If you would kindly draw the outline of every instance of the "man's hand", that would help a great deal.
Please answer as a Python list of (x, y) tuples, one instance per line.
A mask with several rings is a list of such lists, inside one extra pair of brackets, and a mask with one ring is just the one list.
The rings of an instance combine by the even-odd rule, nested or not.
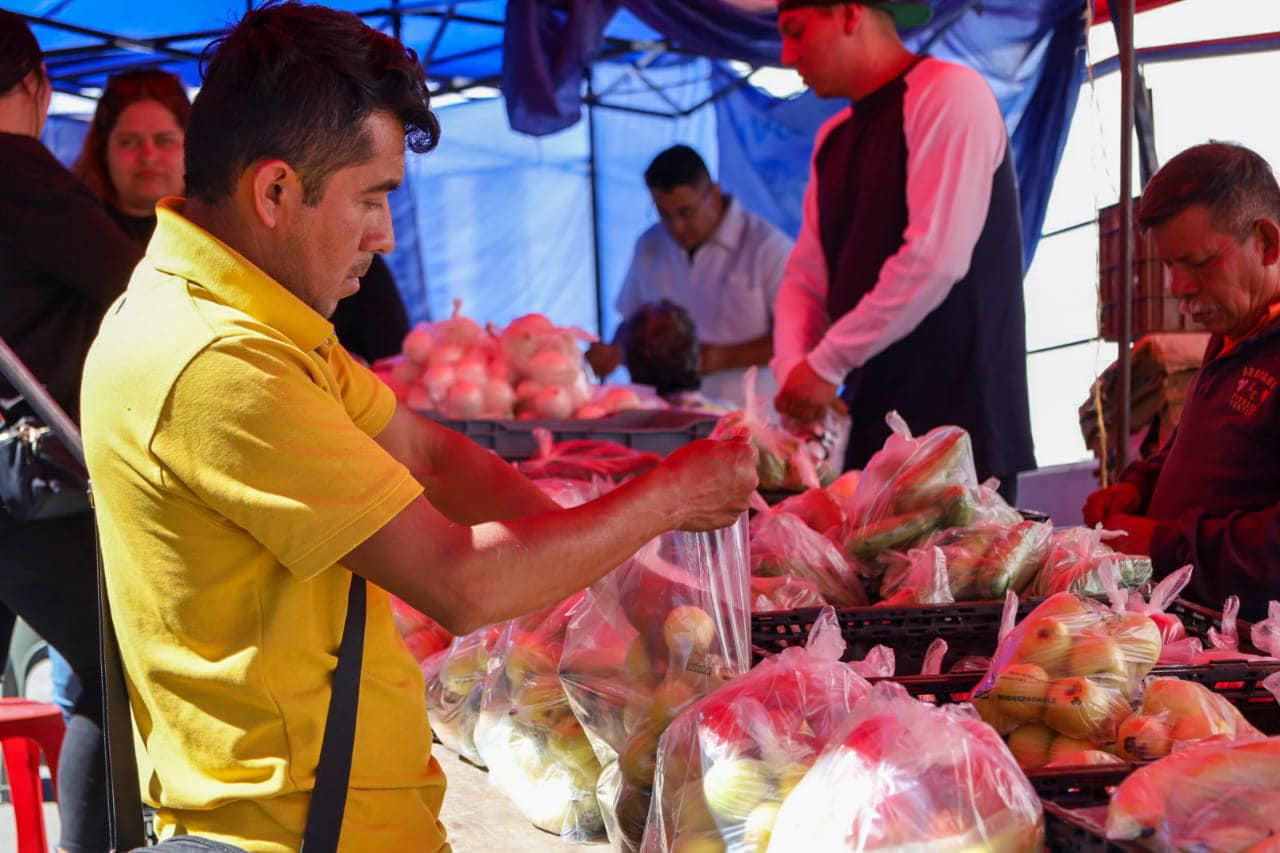
[(1086, 500), (1083, 510), (1084, 523), (1091, 528), (1113, 514), (1133, 515), (1141, 510), (1141, 494), (1137, 487), (1129, 483), (1119, 483), (1091, 493)]
[(1107, 541), (1107, 545), (1120, 553), (1150, 555), (1152, 538), (1157, 522), (1143, 516), (1124, 514), (1113, 514), (1104, 518), (1102, 522), (1105, 529), (1123, 532), (1125, 535)]
[(793, 418), (805, 424), (809, 424), (819, 420), (827, 409), (836, 403), (837, 386), (819, 377), (806, 361), (802, 361), (788, 375), (783, 387), (775, 399), (775, 407), (779, 413)]
[(615, 344), (608, 344), (601, 342), (597, 342), (590, 345), (585, 355), (586, 360), (597, 378), (604, 379), (622, 364), (622, 354), (621, 347)]
[(745, 439), (701, 439), (674, 451), (655, 472), (667, 478), (666, 491), (672, 506), (678, 508), (680, 515), (678, 529), (689, 531), (713, 530), (733, 524), (749, 508), (751, 495), (758, 485), (757, 470), (758, 457), (755, 448)]

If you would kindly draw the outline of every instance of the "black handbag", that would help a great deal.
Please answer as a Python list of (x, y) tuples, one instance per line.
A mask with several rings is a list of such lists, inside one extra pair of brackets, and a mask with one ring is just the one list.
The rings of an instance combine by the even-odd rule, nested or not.
[(9, 516), (19, 522), (46, 520), (89, 511), (88, 478), (84, 469), (58, 439), (51, 429), (33, 415), (24, 413), (25, 407), (20, 398), (16, 403), (0, 404), (0, 505)]

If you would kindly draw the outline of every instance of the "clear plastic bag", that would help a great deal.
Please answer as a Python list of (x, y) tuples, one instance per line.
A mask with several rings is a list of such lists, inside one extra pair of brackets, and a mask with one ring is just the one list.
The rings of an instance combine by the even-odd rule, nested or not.
[(1119, 581), (1119, 570), (1114, 566), (1108, 564), (1098, 571), (1106, 592), (1116, 611), (1126, 610), (1147, 615), (1159, 628), (1163, 647), (1158, 663), (1165, 665), (1187, 664), (1202, 651), (1203, 646), (1199, 638), (1188, 636), (1180, 617), (1167, 611), (1190, 579), (1194, 566), (1188, 565), (1168, 575), (1153, 588), (1148, 599), (1144, 600), (1140, 593), (1122, 588)]
[(1131, 761), (1142, 762), (1158, 759), (1188, 745), (1219, 736), (1232, 740), (1260, 739), (1264, 736), (1241, 715), (1240, 711), (1225, 698), (1196, 682), (1157, 677), (1149, 679), (1143, 688), (1142, 705), (1120, 724), (1117, 735), (1116, 748), (1121, 757)]
[(983, 523), (1014, 524), (1021, 520), (1017, 512), (1008, 506), (989, 484), (980, 486), (976, 477), (970, 438), (963, 429), (953, 426), (938, 427), (921, 437), (913, 437), (903, 419), (893, 411), (886, 418), (892, 432), (884, 447), (871, 458), (858, 481), (849, 512), (849, 519), (843, 539), (846, 552), (875, 572), (875, 559), (886, 550), (907, 551), (938, 529)]
[(1236, 851), (1273, 849), (1274, 837), (1280, 833), (1280, 737), (1234, 742), (1212, 739), (1173, 753), (1136, 770), (1117, 787), (1109, 804), (1106, 832), (1108, 839), (1131, 842), (1150, 850)]
[(1199, 664), (1211, 662), (1215, 660), (1273, 660), (1266, 655), (1260, 655), (1242, 652), (1239, 648), (1238, 615), (1241, 604), (1237, 596), (1232, 595), (1225, 600), (1222, 608), (1221, 631), (1211, 627), (1207, 631), (1208, 646), (1202, 651), (1191, 656), (1188, 662), (1192, 664)]
[(754, 574), (750, 579), (751, 608), (753, 613), (761, 613), (791, 610), (806, 607), (820, 607), (828, 604), (816, 585), (811, 581), (789, 575), (783, 575), (775, 577), (763, 577)]
[(1144, 613), (1116, 612), (1095, 601), (1060, 592), (1045, 600), (1007, 635), (1002, 638), (987, 673), (975, 689), (972, 702), (984, 719), (1009, 738), (1010, 749), (1023, 767), (1040, 767), (1062, 755), (1114, 742), (1118, 725), (1128, 714), (1141, 683), (1159, 657), (1161, 649), (1160, 629)]
[(877, 602), (877, 606), (911, 606), (923, 604), (943, 604), (954, 603), (947, 566), (947, 558), (942, 549), (937, 547), (924, 547), (909, 550), (905, 555), (890, 551), (882, 555), (881, 562), (887, 566), (881, 586), (882, 601)]
[(426, 705), (433, 732), (443, 745), (478, 766), (483, 766), (483, 761), (476, 747), (474, 737), (476, 722), (479, 716), (492, 651), (503, 629), (502, 625), (484, 628), (453, 640), (447, 649), (426, 660), (421, 666), (426, 682)]
[(700, 844), (709, 849), (765, 850), (773, 819), (783, 799), (805, 774), (842, 720), (871, 689), (869, 682), (838, 660), (846, 649), (833, 611), (827, 607), (817, 619), (806, 648), (788, 647), (680, 714), (662, 737), (652, 806), (642, 848), (647, 853), (666, 853)]
[[(922, 548), (939, 548), (944, 554), (951, 601), (997, 600), (1004, 597), (1007, 591), (1021, 592), (1042, 565), (1052, 532), (1051, 525), (1028, 521), (1023, 521), (1010, 525), (989, 525), (953, 528), (936, 533), (926, 539)], [(888, 597), (902, 589), (903, 578), (896, 572), (891, 576), (887, 571), (881, 587), (881, 596)]]
[(1121, 586), (1135, 588), (1149, 581), (1152, 574), (1151, 559), (1143, 556), (1118, 554), (1104, 542), (1121, 534), (1099, 528), (1073, 527), (1055, 531), (1043, 566), (1026, 591), (1031, 597), (1046, 597), (1058, 592), (1070, 592), (1081, 595), (1098, 597), (1106, 593), (1104, 575), (1106, 567), (1115, 568)]
[(796, 516), (815, 532), (830, 536), (834, 534), (838, 536), (846, 521), (845, 511), (837, 499), (825, 489), (809, 489), (799, 494), (788, 497), (773, 506), (773, 511), (788, 513)]
[(602, 767), (597, 796), (614, 849), (635, 850), (641, 841), (646, 821), (660, 735), (680, 711), (750, 667), (746, 519), (731, 527), (709, 533), (670, 533), (655, 539), (622, 566), (592, 586), (568, 625), (560, 668), (561, 681), (576, 717), (585, 729)]
[(864, 606), (868, 601), (856, 566), (852, 564), (836, 542), (815, 531), (798, 516), (763, 505), (763, 501), (755, 500), (757, 511), (750, 523), (750, 563), (752, 576), (775, 577), (789, 575), (812, 582), (829, 604), (840, 607)]
[(771, 408), (769, 401), (758, 399), (755, 390), (756, 368), (750, 367), (744, 377), (745, 403), (743, 411), (729, 413), (718, 420), (710, 437), (717, 438), (745, 434), (757, 449), (759, 458), (758, 466), (759, 488), (766, 491), (801, 491), (825, 486), (836, 479), (842, 458), (833, 466), (827, 459), (827, 448), (812, 435), (798, 435), (789, 431), (770, 418)]
[(899, 684), (881, 681), (852, 710), (814, 764), (783, 801), (773, 826), (769, 849), (789, 851), (863, 851), (882, 850), (941, 851), (982, 850), (1011, 852), (1040, 849), (1044, 835), (1041, 801), (997, 734), (965, 705), (933, 706), (916, 700)]
[(1251, 630), (1251, 639), (1254, 646), (1260, 650), (1274, 657), (1280, 657), (1280, 601), (1271, 600), (1268, 605), (1268, 617), (1254, 624)]
[(480, 713), (475, 728), (475, 745), (489, 773), (490, 783), (507, 795), (534, 826), (570, 841), (589, 841), (605, 830), (596, 797), (600, 767), (589, 740), (571, 710), (558, 676), (567, 623), (586, 593), (579, 593), (553, 608), (508, 623), (493, 648), (494, 663), (486, 680)]

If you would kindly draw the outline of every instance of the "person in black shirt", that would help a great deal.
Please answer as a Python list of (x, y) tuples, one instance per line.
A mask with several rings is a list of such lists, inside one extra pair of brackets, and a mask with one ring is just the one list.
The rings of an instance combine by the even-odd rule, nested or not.
[[(106, 309), (122, 291), (142, 249), (123, 234), (90, 191), (54, 158), (39, 141), (52, 91), (39, 46), (21, 17), (0, 9), (0, 306), (0, 335), (73, 418), (78, 416), (79, 387), (85, 355)], [(19, 523), (0, 510), (0, 601), (65, 655), (85, 687), (68, 724), (59, 760), (58, 791), (62, 830), (60, 848), (69, 852), (108, 849), (98, 661), (95, 545), (92, 516), (89, 512), (57, 519)], [(11, 401), (18, 395), (8, 383), (0, 379), (0, 399)]]
[(116, 74), (108, 79), (80, 154), (71, 170), (103, 201), (110, 216), (131, 239), (145, 247), (156, 225), (155, 204), (161, 198), (183, 194), (183, 166), (185, 128), (191, 104), (179, 78), (169, 73), (150, 69)]

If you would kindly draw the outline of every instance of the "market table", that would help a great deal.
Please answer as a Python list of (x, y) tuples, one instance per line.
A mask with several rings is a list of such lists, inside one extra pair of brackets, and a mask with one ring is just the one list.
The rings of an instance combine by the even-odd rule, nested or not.
[[(490, 786), (486, 772), (463, 761), (453, 752), (435, 744), (434, 754), (446, 774), (448, 786), (441, 817), (447, 828), (449, 840), (456, 853), (482, 853), (486, 851), (558, 851), (562, 853), (571, 848), (558, 837), (537, 829), (519, 811), (507, 796)], [(602, 840), (598, 843), (575, 846), (607, 848), (607, 843)]]

